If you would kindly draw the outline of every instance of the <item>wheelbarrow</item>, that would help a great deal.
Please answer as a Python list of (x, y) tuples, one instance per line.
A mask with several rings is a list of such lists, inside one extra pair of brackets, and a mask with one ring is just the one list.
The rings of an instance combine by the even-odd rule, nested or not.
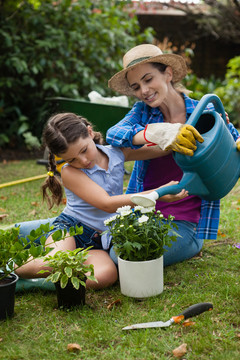
[[(126, 107), (114, 105), (100, 104), (94, 103), (84, 100), (75, 99), (62, 97), (53, 97), (47, 99), (50, 108), (52, 113), (63, 112), (72, 112), (76, 114), (84, 117), (92, 123), (94, 127), (94, 130), (101, 132), (104, 138), (106, 137), (106, 133), (109, 128), (114, 125), (124, 117), (131, 108), (132, 107)], [(48, 151), (49, 150), (45, 149), (43, 159), (36, 160), (38, 164), (48, 166)], [(57, 171), (58, 175), (61, 173), (61, 169), (65, 162), (60, 158), (56, 157)], [(126, 174), (128, 172), (125, 170)]]

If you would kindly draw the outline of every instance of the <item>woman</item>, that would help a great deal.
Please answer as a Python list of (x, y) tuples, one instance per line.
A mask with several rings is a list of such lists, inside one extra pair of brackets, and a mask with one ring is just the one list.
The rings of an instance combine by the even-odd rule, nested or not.
[[(137, 143), (138, 136), (144, 135), (146, 143), (157, 143), (163, 151), (159, 158), (145, 161), (136, 161), (126, 193), (133, 193), (152, 189), (171, 180), (179, 181), (183, 175), (182, 171), (174, 161), (171, 150), (179, 151), (179, 145), (176, 141), (170, 145), (176, 134), (172, 129), (174, 124), (175, 130), (181, 132), (181, 146), (187, 144), (191, 137), (185, 124), (195, 108), (198, 102), (187, 96), (178, 82), (184, 78), (187, 73), (187, 68), (183, 58), (179, 55), (165, 54), (156, 46), (149, 44), (145, 44), (134, 47), (123, 56), (123, 69), (112, 77), (109, 81), (109, 87), (122, 94), (137, 97), (140, 101), (135, 104), (130, 112), (118, 123), (108, 130), (106, 141), (113, 146), (138, 148)], [(219, 222), (220, 210), (220, 201), (209, 202), (202, 200), (196, 196), (191, 196), (169, 204), (158, 202), (157, 207), (166, 217), (170, 214), (175, 217), (175, 221), (178, 226), (178, 233), (181, 235), (164, 257), (165, 266), (193, 257), (202, 249), (204, 239), (216, 239)], [(237, 146), (240, 151), (239, 133), (230, 122), (228, 127), (234, 139), (238, 139)], [(193, 151), (188, 151), (184, 154), (193, 155)], [(167, 123), (169, 126), (169, 131), (165, 133)], [(202, 141), (201, 137), (196, 136), (197, 141)], [(208, 106), (209, 111), (213, 106)]]

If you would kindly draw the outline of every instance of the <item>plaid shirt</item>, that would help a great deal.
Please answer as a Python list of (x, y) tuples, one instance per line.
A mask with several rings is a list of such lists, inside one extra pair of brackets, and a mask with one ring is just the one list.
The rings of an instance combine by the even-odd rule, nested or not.
[[(137, 148), (141, 146), (132, 145), (132, 139), (135, 134), (144, 129), (147, 124), (152, 123), (164, 122), (163, 115), (159, 108), (152, 108), (143, 102), (136, 102), (132, 109), (129, 112), (122, 120), (108, 130), (106, 139), (109, 144), (118, 147), (126, 147)], [(210, 201), (202, 200), (200, 219), (198, 225), (197, 237), (200, 239), (216, 239), (219, 224), (220, 212), (220, 201)], [(126, 193), (134, 193), (143, 191), (143, 183), (147, 168), (150, 160), (145, 160), (143, 161), (136, 161), (133, 169)], [(186, 110), (186, 119), (188, 120), (198, 103), (198, 101), (190, 98), (183, 94)], [(239, 133), (230, 122), (228, 127), (235, 141), (239, 137)], [(214, 109), (212, 104), (207, 106), (208, 111)]]

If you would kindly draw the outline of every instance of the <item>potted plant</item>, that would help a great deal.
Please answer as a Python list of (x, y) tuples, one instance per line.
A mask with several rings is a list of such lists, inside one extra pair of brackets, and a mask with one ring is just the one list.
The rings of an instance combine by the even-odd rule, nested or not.
[[(69, 308), (79, 305), (85, 305), (85, 296), (86, 280), (89, 279), (93, 281), (98, 281), (94, 276), (94, 265), (85, 263), (88, 257), (90, 247), (86, 248), (87, 249), (79, 248), (74, 250), (60, 251), (57, 252), (53, 255), (50, 254), (43, 259), (48, 263), (45, 265), (51, 267), (51, 272), (46, 279), (46, 281), (51, 281), (55, 284), (57, 293), (58, 307)], [(42, 270), (38, 273), (43, 273), (47, 271)]]
[[(50, 224), (45, 224), (34, 230), (33, 229), (27, 239), (19, 236), (19, 227), (14, 227), (4, 230), (0, 228), (0, 320), (2, 320), (12, 316), (14, 312), (15, 293), (16, 283), (19, 277), (13, 272), (18, 268), (35, 259), (47, 255), (51, 251), (51, 247), (45, 247), (46, 239), (46, 235), (51, 229)], [(66, 237), (66, 231), (57, 230), (52, 234), (53, 242), (61, 240)], [(82, 233), (82, 227), (70, 228), (70, 235), (78, 234)]]
[[(15, 290), (18, 277), (14, 272), (14, 270), (27, 263), (32, 259), (42, 256), (48, 253), (50, 250), (49, 248), (45, 249), (44, 247), (46, 239), (43, 234), (50, 230), (49, 224), (42, 225), (39, 229), (31, 232), (28, 240), (24, 238), (19, 238), (19, 228), (15, 227), (4, 230), (0, 229), (0, 320), (5, 319), (12, 316), (14, 312)], [(34, 241), (42, 235), (40, 243)]]
[[(105, 225), (108, 226), (108, 230), (112, 236), (112, 242), (118, 258), (119, 276), (121, 292), (125, 295), (138, 298), (146, 297), (160, 294), (163, 290), (163, 255), (166, 250), (165, 246), (171, 247), (171, 242), (176, 240), (178, 233), (173, 229), (178, 227), (171, 221), (175, 218), (170, 215), (168, 219), (164, 218), (160, 211), (155, 211), (154, 207), (145, 208), (141, 206), (137, 206), (133, 209), (129, 206), (125, 206), (116, 210), (117, 214), (105, 221)], [(170, 230), (172, 235), (168, 235)]]

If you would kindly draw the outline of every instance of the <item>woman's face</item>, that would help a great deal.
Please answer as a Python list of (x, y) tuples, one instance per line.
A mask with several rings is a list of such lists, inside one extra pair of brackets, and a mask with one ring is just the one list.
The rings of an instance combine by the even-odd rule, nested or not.
[(93, 168), (93, 167), (96, 163), (98, 152), (95, 142), (93, 140), (93, 134), (91, 128), (90, 128), (89, 132), (89, 136), (86, 138), (81, 138), (81, 137), (76, 141), (74, 143), (70, 144), (67, 151), (61, 154), (59, 154), (59, 156), (72, 166), (76, 168), (88, 169)]
[(152, 107), (159, 107), (162, 103), (167, 97), (172, 78), (172, 69), (168, 66), (163, 74), (157, 68), (153, 67), (151, 63), (147, 63), (135, 67), (127, 73), (127, 79), (131, 88), (134, 92), (134, 94), (139, 100), (143, 101), (148, 105)]

